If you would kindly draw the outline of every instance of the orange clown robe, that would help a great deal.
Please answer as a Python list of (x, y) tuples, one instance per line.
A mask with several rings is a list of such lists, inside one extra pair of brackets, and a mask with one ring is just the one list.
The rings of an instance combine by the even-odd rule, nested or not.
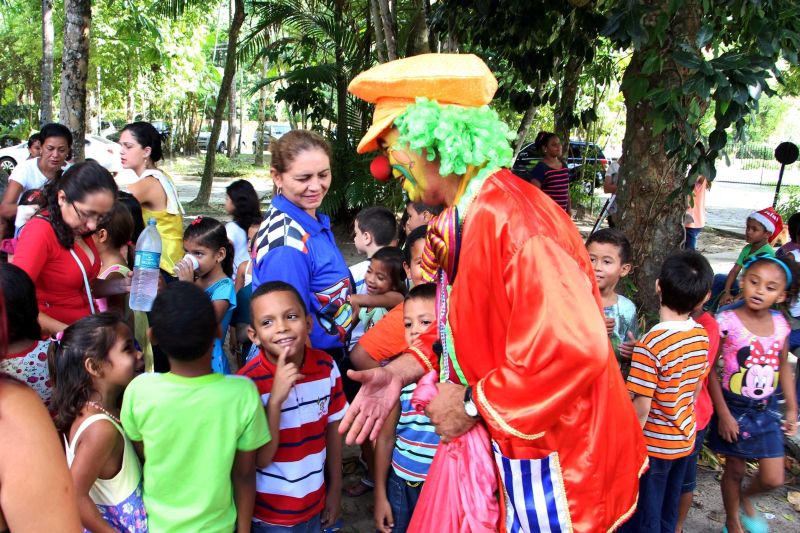
[[(500, 530), (518, 530), (519, 520), (515, 523), (512, 487), (503, 485), (502, 469), (510, 464), (519, 471), (548, 472), (551, 501), (559, 510), (550, 530), (592, 532), (614, 530), (633, 513), (637, 501), (639, 476), (647, 469), (647, 454), (642, 434), (605, 329), (601, 300), (590, 261), (581, 237), (567, 214), (538, 189), (503, 168), (488, 177), (465, 214), (458, 268), (447, 304), (457, 363), (471, 387), (481, 416), (493, 440), (504, 511)], [(425, 369), (439, 369), (440, 362), (430, 346), (437, 336), (432, 327), (423, 337), (428, 340), (409, 351)]]

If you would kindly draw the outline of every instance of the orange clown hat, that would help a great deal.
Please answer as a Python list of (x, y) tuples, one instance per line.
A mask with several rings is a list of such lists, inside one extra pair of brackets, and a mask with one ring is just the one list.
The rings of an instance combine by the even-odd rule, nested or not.
[(425, 97), (443, 104), (477, 107), (488, 104), (497, 89), (497, 80), (483, 61), (477, 56), (470, 54), (423, 54), (378, 65), (360, 74), (350, 82), (348, 92), (368, 102), (375, 103), (373, 123), (358, 145), (357, 153), (365, 153), (378, 149), (377, 140), (380, 135), (390, 128), (396, 118), (419, 97)]

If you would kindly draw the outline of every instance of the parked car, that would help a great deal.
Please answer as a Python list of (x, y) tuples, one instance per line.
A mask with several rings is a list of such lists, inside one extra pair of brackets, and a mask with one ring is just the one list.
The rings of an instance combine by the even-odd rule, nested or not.
[[(120, 160), (120, 149), (119, 145), (107, 139), (93, 135), (86, 135), (85, 140), (85, 158), (95, 160), (111, 172), (119, 172), (122, 168)], [(0, 169), (10, 174), (13, 169), (20, 163), (28, 159), (29, 155), (27, 147), (27, 141), (8, 148), (0, 149)]]
[[(271, 130), (269, 125), (265, 125), (265, 131), (263, 139), (263, 147), (262, 151), (268, 151), (270, 146), (271, 141), (273, 140), (271, 134)], [(258, 139), (260, 131), (257, 129), (254, 135), (254, 138), (252, 142), (252, 148), (254, 154), (257, 150)]]
[(10, 174), (19, 162), (23, 161), (29, 158), (28, 144), (27, 141), (13, 146), (0, 149), (0, 170)]
[[(594, 188), (602, 186), (606, 169), (609, 162), (600, 147), (594, 143), (571, 139), (567, 153), (566, 163), (569, 170), (570, 182), (583, 178), (584, 189), (587, 194), (591, 194)], [(542, 160), (542, 156), (533, 143), (529, 143), (521, 149), (512, 167), (512, 171), (523, 177)]]
[[(227, 122), (222, 123), (216, 149), (218, 153), (222, 153), (226, 151), (227, 146), (226, 142), (228, 134)], [(199, 150), (207, 150), (211, 133), (210, 131), (200, 131), (197, 142)]]

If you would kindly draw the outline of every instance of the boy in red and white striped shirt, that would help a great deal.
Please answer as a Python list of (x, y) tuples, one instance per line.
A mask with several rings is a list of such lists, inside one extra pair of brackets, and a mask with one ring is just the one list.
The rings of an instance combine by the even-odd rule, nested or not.
[(661, 301), (660, 320), (634, 347), (630, 372), (627, 379), (627, 387), (633, 399), (633, 405), (643, 429), (649, 457), (649, 469), (641, 478), (637, 511), (623, 527), (623, 531), (674, 531), (678, 516), (678, 508), (686, 469), (694, 446), (696, 429), (694, 401), (702, 386), (703, 379), (709, 370), (708, 355), (709, 340), (705, 329), (690, 318), (690, 313), (710, 296), (713, 273), (707, 260), (697, 252), (686, 250), (669, 256), (663, 264), (656, 286)]
[(256, 498), (252, 532), (317, 531), (333, 525), (341, 513), (342, 453), (342, 439), (338, 432), (338, 425), (347, 408), (338, 368), (327, 353), (308, 347), (308, 338), (313, 324), (300, 296), (292, 286), (282, 282), (269, 282), (259, 286), (251, 298), (252, 325), (247, 331), (254, 344), (260, 347), (260, 353), (238, 372), (254, 380), (264, 404), (273, 440), (260, 451), (257, 458)]

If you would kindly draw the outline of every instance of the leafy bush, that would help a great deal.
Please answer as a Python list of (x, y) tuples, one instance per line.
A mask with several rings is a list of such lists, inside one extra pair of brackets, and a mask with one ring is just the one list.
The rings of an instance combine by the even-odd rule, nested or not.
[(793, 214), (800, 212), (800, 187), (794, 186), (784, 186), (781, 190), (778, 203), (776, 209), (785, 222)]

